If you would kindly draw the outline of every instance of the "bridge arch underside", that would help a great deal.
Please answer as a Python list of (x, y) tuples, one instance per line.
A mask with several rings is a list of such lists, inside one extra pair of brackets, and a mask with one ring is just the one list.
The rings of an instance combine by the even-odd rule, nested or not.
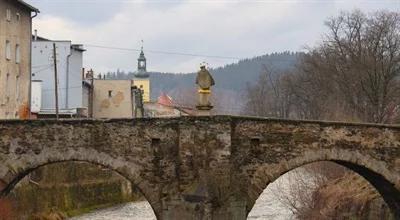
[(400, 180), (399, 173), (393, 170), (389, 170), (384, 162), (375, 159), (368, 156), (363, 155), (358, 152), (354, 152), (343, 150), (332, 153), (327, 153), (322, 151), (316, 152), (310, 152), (306, 153), (302, 156), (289, 160), (284, 160), (278, 164), (267, 164), (267, 163), (259, 165), (252, 179), (247, 194), (249, 196), (247, 204), (247, 215), (249, 214), (255, 203), (258, 198), (267, 186), (286, 173), (290, 171), (308, 164), (318, 162), (329, 161), (345, 167), (353, 171), (361, 176), (366, 180), (377, 190), (389, 207), (396, 219), (400, 219)]
[(0, 198), (7, 196), (22, 179), (32, 172), (41, 167), (57, 163), (74, 162), (84, 162), (90, 164), (97, 165), (106, 168), (115, 172), (131, 183), (133, 188), (139, 191), (148, 202), (150, 205), (157, 219), (160, 219), (161, 205), (157, 195), (158, 195), (158, 190), (156, 185), (148, 183), (147, 181), (140, 177), (140, 171), (137, 165), (127, 161), (122, 158), (115, 159), (108, 155), (103, 153), (99, 153), (95, 151), (87, 152), (88, 149), (82, 149), (86, 152), (77, 152), (65, 154), (61, 157), (56, 157), (61, 153), (57, 152), (53, 152), (52, 156), (45, 159), (41, 157), (33, 157), (31, 154), (28, 158), (23, 156), (17, 159), (4, 161), (0, 163)]

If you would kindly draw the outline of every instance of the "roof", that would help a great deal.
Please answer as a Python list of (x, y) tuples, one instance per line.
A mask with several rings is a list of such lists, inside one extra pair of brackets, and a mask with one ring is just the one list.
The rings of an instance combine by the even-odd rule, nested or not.
[(193, 108), (181, 105), (174, 103), (173, 99), (171, 97), (164, 93), (162, 93), (158, 98), (156, 105), (157, 104), (162, 105), (168, 107), (176, 109), (181, 112), (185, 113), (189, 115), (196, 115), (196, 110), (193, 109)]
[[(32, 35), (32, 40), (36, 41), (50, 41), (52, 40), (43, 37)], [(36, 36), (36, 40), (35, 39)]]
[[(41, 42), (45, 41), (50, 42), (72, 42), (69, 40), (50, 40), (50, 39), (38, 36), (32, 35), (32, 41), (35, 42)], [(78, 51), (82, 51), (83, 52), (87, 50), (83, 48), (83, 44), (71, 44), (71, 48)]]
[(82, 44), (72, 44), (71, 47), (72, 48), (79, 51), (83, 51), (82, 52), (86, 51), (86, 49), (84, 49)]
[(20, 3), (20, 4), (29, 9), (32, 11), (39, 13), (40, 12), (39, 9), (36, 8), (22, 0), (16, 0), (16, 2)]
[(169, 106), (173, 106), (173, 102), (171, 97), (170, 97), (164, 93), (163, 92), (159, 98), (158, 96), (158, 103), (162, 105)]

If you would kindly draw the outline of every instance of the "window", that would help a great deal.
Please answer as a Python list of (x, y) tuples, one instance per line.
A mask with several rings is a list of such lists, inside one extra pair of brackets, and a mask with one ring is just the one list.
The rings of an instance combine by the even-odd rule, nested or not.
[(12, 10), (8, 9), (6, 11), (6, 19), (9, 23), (11, 20), (11, 11)]
[(9, 60), (11, 59), (11, 44), (9, 40), (6, 40), (6, 59)]
[(16, 13), (16, 20), (19, 21), (20, 21), (21, 16), (20, 13)]
[(113, 97), (112, 96), (112, 90), (109, 90), (108, 93), (109, 98)]
[(9, 94), (10, 96), (9, 87), (10, 87), (9, 82), (10, 75), (8, 72), (6, 75), (6, 103), (9, 103)]
[(16, 95), (16, 100), (19, 101), (20, 85), (19, 86), (20, 77), (18, 74), (16, 77), (16, 90), (15, 97)]
[[(1, 106), (5, 104), (4, 101), (4, 95), (0, 95), (0, 109), (1, 107)], [(0, 73), (0, 85), (3, 81), (2, 75), (3, 77), (1, 70)], [(4, 94), (5, 90), (4, 92), (4, 86), (3, 86), (1, 87), (0, 88), (0, 93)]]
[(18, 44), (16, 44), (15, 53), (15, 61), (17, 64), (20, 63), (20, 45)]

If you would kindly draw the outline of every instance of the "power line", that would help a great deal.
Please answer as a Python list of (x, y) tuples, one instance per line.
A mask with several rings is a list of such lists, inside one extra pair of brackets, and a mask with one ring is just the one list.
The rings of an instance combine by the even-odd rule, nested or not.
[(54, 64), (48, 64), (50, 63), (41, 65), (32, 66), (32, 68), (38, 68), (46, 66), (52, 65)]
[[(83, 86), (72, 86), (70, 87), (66, 88), (68, 87), (58, 88), (59, 90), (72, 89), (82, 89)], [(51, 91), (52, 92), (56, 90), (54, 89), (42, 89), (42, 91), (47, 92)]]
[(34, 74), (45, 71), (46, 70), (50, 69), (54, 66), (50, 64), (48, 67), (44, 68), (41, 69), (34, 72), (31, 73)]
[[(183, 56), (202, 57), (214, 58), (221, 59), (240, 60), (243, 58), (226, 56), (210, 55), (201, 54), (189, 53), (173, 52), (157, 50), (144, 50), (144, 52), (151, 53), (159, 54), (176, 55)], [(127, 48), (117, 47), (107, 46), (88, 44), (84, 44), (84, 46), (88, 47), (92, 47), (97, 48), (114, 50), (129, 51), (139, 52), (141, 51), (140, 49), (132, 48)]]

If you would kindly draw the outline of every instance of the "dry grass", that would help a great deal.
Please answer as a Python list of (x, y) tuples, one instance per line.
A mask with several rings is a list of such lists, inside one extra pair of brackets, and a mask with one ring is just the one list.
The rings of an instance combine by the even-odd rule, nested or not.
[(303, 220), (316, 219), (320, 220), (347, 219), (390, 219), (389, 209), (375, 188), (371, 185), (363, 178), (357, 174), (341, 166), (331, 162), (318, 162), (293, 170), (287, 177), (289, 183), (286, 189), (279, 189), (274, 193), (275, 197), (291, 211), (297, 219)]

